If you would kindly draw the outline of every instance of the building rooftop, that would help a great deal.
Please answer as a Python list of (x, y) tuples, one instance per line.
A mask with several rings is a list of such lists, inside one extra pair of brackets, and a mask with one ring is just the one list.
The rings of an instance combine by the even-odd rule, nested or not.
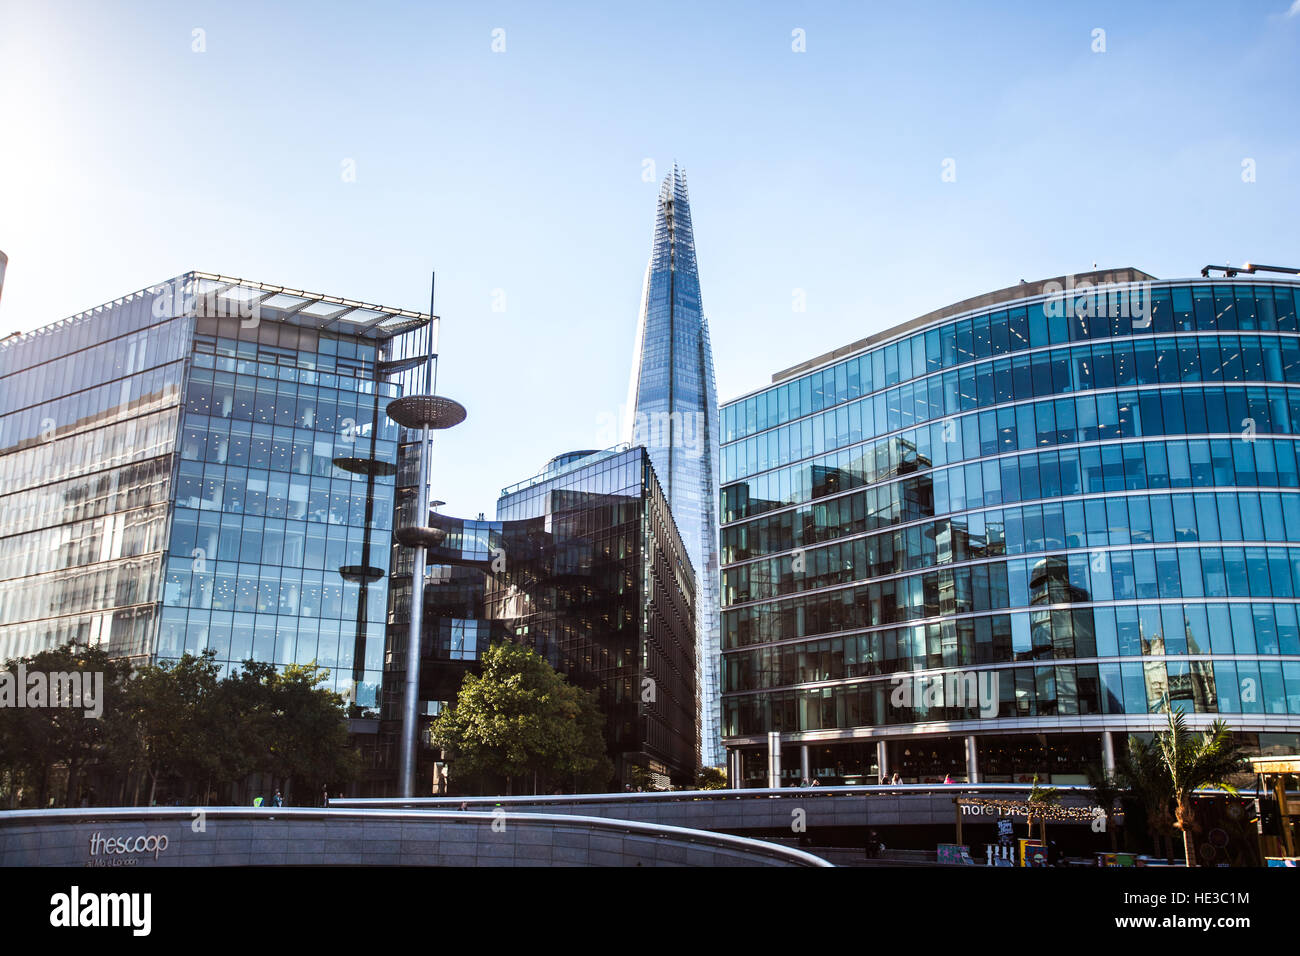
[(564, 453), (550, 460), (541, 472), (502, 489), (500, 497), (512, 495), (538, 484), (551, 480), (559, 476), (588, 466), (596, 462), (628, 451), (632, 446), (626, 443), (621, 443), (607, 449)]
[(377, 340), (385, 340), (428, 324), (433, 316), (423, 312), (389, 307), (213, 273), (192, 271), (25, 333), (13, 333), (4, 340), (8, 344), (93, 317), (105, 311), (142, 298), (153, 298), (159, 315), (178, 315), (190, 308), (200, 317), (246, 317), (257, 315), (259, 319)]
[(1028, 282), (1022, 281), (1016, 285), (962, 300), (818, 356), (773, 374), (771, 382), (776, 383), (799, 375), (825, 364), (851, 355), (871, 346), (891, 340), (945, 318), (977, 310), (983, 310), (1002, 303), (1031, 298), (1064, 288), (1068, 282), (1076, 286), (1085, 283), (1095, 286), (1124, 284), (1133, 282), (1152, 281), (1157, 278), (1131, 266), (1117, 269), (1100, 270)]
[(397, 309), (350, 299), (203, 272), (192, 272), (180, 278), (194, 280), (194, 295), (203, 297), (204, 301), (233, 304), (245, 310), (256, 309), (262, 318), (325, 331), (377, 339), (386, 339), (422, 326), (430, 322), (431, 314), (405, 309)]

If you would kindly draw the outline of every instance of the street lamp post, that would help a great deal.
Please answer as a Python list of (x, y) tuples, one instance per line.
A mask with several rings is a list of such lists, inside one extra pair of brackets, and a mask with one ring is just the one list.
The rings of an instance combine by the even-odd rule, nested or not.
[[(424, 382), (428, 392), (402, 396), (387, 405), (387, 415), (408, 430), (420, 430), (418, 476), (413, 505), (415, 528), (422, 529), (429, 521), (429, 443), (432, 430), (449, 428), (464, 421), (467, 412), (459, 403), (436, 395), (437, 347), (440, 320), (433, 309), (436, 275), (431, 283), (429, 344), (426, 356)], [(428, 536), (420, 534), (409, 536), (402, 533), (405, 529), (398, 529), (397, 541), (413, 548), (412, 579), (400, 742), (399, 772), (401, 797), (415, 797), (419, 714), (420, 655), (423, 624), (423, 606)]]

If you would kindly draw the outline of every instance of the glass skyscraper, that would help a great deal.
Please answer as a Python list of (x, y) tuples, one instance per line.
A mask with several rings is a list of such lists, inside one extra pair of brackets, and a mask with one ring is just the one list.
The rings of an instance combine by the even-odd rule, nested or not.
[(104, 645), (117, 656), (156, 661), (211, 650), (226, 671), (249, 659), (282, 665), (313, 662), (331, 670), (331, 687), (350, 699), (354, 718), (376, 715), (384, 652), (395, 492), (409, 436), (384, 414), (387, 402), (419, 386), (430, 316), (203, 273), (188, 274), (0, 344), (0, 661), (74, 641)]
[(774, 375), (772, 385), (724, 405), (721, 506), (724, 737), (735, 773), (751, 784), (767, 780), (768, 733), (779, 732), (786, 778), (860, 784), (899, 773), (906, 782), (944, 780), (1083, 782), (1087, 763), (1110, 765), (1129, 735), (1163, 728), (1166, 708), (1182, 708), (1195, 728), (1222, 716), (1251, 751), (1296, 751), (1300, 739), (1300, 282), (1248, 276), (1160, 282), (1134, 269), (1023, 284), (965, 300)]
[(712, 353), (707, 322), (703, 313), (687, 185), (684, 173), (675, 166), (660, 187), (652, 249), (644, 283), (628, 406), (628, 441), (648, 449), (697, 577), (697, 633), (696, 642), (701, 762), (709, 766), (722, 763), (718, 625), (717, 406)]
[[(696, 771), (695, 584), (691, 567), (646, 450), (638, 447), (568, 453), (553, 460), (542, 473), (502, 491), (495, 520), (468, 520), (432, 512), (419, 532), (429, 543), (427, 556), (432, 568), (424, 603), (420, 696), (425, 740), (430, 719), (454, 700), (464, 678), (492, 643), (508, 641), (532, 648), (572, 682), (595, 692), (606, 721), (605, 738), (621, 784), (629, 782), (633, 765), (647, 770), (662, 784), (692, 785)], [(396, 735), (406, 663), (404, 652), (387, 660), (380, 751), (387, 754)], [(433, 779), (434, 751), (423, 749), (420, 783)], [(401, 508), (398, 522), (408, 521), (407, 509)]]

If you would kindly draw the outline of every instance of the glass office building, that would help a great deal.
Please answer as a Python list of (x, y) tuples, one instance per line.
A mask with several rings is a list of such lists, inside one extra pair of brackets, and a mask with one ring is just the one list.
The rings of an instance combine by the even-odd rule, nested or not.
[(70, 641), (105, 645), (117, 656), (156, 661), (211, 650), (225, 669), (250, 659), (284, 665), (314, 662), (331, 670), (331, 686), (350, 700), (354, 717), (377, 714), (389, 582), (395, 479), (408, 436), (384, 415), (387, 402), (419, 384), (430, 316), (203, 273), (190, 273), (0, 344), (0, 659), (26, 655)]
[(151, 657), (157, 645), (175, 459), (191, 330), (186, 318), (153, 315), (154, 294), (146, 290), (30, 333), (12, 335), (0, 342), (0, 661), (26, 656), (73, 641), (106, 646), (115, 655), (139, 659)]
[(658, 202), (652, 250), (645, 277), (628, 405), (628, 435), (630, 443), (645, 446), (659, 475), (698, 580), (696, 649), (699, 686), (701, 760), (708, 766), (721, 764), (717, 574), (718, 415), (712, 354), (707, 322), (703, 313), (686, 176), (675, 165), (662, 184)]
[(1221, 716), (1256, 753), (1300, 746), (1300, 464), (1300, 283), (1252, 276), (1161, 282), (1131, 268), (1021, 285), (955, 304), (774, 375), (772, 385), (722, 406), (721, 558), (724, 738), (733, 771), (748, 784), (767, 783), (768, 733), (780, 733), (782, 776), (840, 783), (874, 782), (897, 772), (907, 781), (1082, 781), (1086, 763), (1111, 764), (1129, 735), (1163, 728), (1166, 707), (1183, 708), (1196, 728)]
[[(495, 520), (469, 520), (431, 513), (425, 530), (431, 571), (424, 602), (420, 698), (426, 718), (418, 778), (431, 782), (436, 755), (427, 744), (428, 721), (454, 700), (464, 677), (491, 643), (507, 640), (531, 647), (572, 682), (595, 692), (606, 720), (605, 741), (621, 781), (633, 764), (679, 786), (692, 782), (697, 764), (694, 653), (694, 574), (645, 448), (558, 455), (541, 474), (502, 491)], [(399, 731), (406, 656), (391, 655), (385, 675), (381, 749), (391, 755)]]

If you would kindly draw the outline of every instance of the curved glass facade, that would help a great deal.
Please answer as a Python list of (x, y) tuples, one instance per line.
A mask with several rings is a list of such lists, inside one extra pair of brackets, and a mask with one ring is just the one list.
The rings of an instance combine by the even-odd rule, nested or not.
[[(1020, 298), (938, 321), (723, 406), (721, 570), (724, 738), (733, 750), (780, 731), (786, 744), (812, 745), (843, 778), (897, 771), (915, 780), (948, 773), (982, 777), (1078, 776), (1082, 761), (1109, 755), (1127, 733), (1157, 727), (1168, 702), (1204, 722), (1221, 713), (1258, 748), (1296, 743), (1300, 722), (1300, 503), (1296, 439), (1300, 432), (1300, 331), (1296, 283), (1238, 280), (1147, 282)], [(1010, 772), (1020, 735), (1055, 734), (1068, 767), (1052, 757), (1052, 736)], [(908, 768), (916, 734), (939, 743)]]

